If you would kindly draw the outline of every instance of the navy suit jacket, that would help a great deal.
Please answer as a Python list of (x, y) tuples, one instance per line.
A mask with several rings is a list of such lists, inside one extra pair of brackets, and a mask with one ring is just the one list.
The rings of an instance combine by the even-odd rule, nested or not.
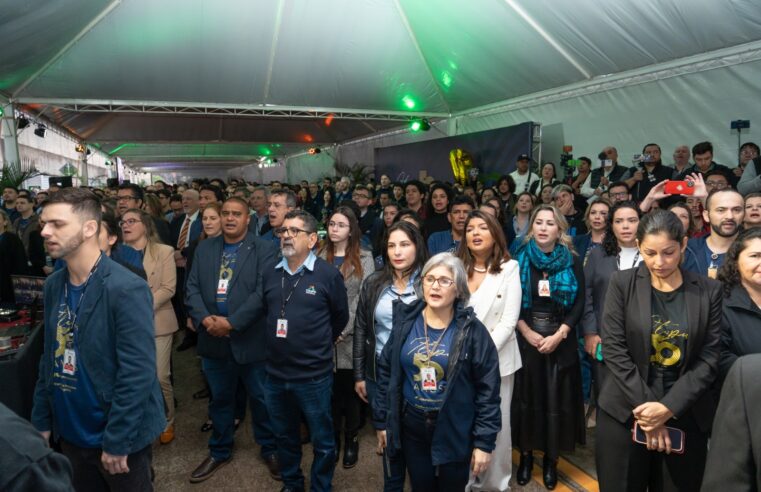
[(202, 323), (203, 319), (211, 315), (219, 315), (216, 300), (216, 290), (218, 282), (223, 245), (223, 236), (206, 239), (198, 243), (187, 280), (185, 301), (188, 312), (198, 333), (197, 351), (200, 356), (217, 359), (225, 359), (232, 357), (236, 362), (243, 364), (265, 360), (265, 323), (262, 281), (262, 272), (274, 268), (277, 251), (272, 242), (264, 241), (248, 232), (239, 250), (232, 279), (228, 287), (227, 305), (229, 314), (227, 318), (233, 328), (229, 337), (216, 337), (208, 334)]
[[(171, 243), (170, 245), (176, 249), (182, 227), (186, 217), (186, 214), (182, 214), (174, 219), (170, 224), (170, 229)], [(191, 244), (200, 237), (202, 230), (201, 212), (199, 210), (199, 214), (195, 221), (191, 224), (189, 232), (189, 240), (188, 245)], [(182, 255), (187, 257), (188, 247), (182, 249)]]
[[(163, 399), (156, 374), (156, 356), (154, 334), (153, 298), (147, 282), (108, 257), (103, 255), (82, 298), (77, 323), (78, 328), (79, 362), (86, 369), (107, 419), (102, 446), (104, 451), (116, 455), (129, 455), (151, 444), (166, 427)], [(44, 289), (44, 350), (40, 363), (31, 421), (38, 430), (58, 432), (53, 426), (53, 381), (54, 360), (58, 342), (56, 336), (58, 310), (69, 273), (65, 268), (51, 274), (46, 281)]]

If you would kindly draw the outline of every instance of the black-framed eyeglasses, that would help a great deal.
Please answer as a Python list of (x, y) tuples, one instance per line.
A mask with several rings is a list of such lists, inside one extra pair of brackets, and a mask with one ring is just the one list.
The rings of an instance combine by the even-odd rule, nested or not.
[(131, 196), (119, 196), (117, 197), (117, 201), (137, 200), (138, 200), (138, 198), (130, 195)]
[(281, 227), (274, 230), (274, 231), (278, 236), (295, 237), (300, 233), (311, 234), (311, 232), (306, 230), (295, 227)]

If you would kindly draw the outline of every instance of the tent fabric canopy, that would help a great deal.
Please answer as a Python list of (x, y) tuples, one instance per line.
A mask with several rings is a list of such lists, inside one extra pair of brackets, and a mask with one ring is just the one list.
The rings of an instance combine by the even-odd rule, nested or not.
[[(725, 48), (761, 41), (761, 2), (757, 0), (503, 0), (439, 0), (433, 3), (416, 0), (227, 0), (218, 3), (201, 0), (25, 0), (0, 0), (0, 93), (109, 152), (125, 143), (152, 144), (141, 150), (140, 163), (151, 162), (150, 152), (157, 152), (155, 162), (198, 160), (229, 162), (241, 156), (223, 149), (226, 143), (292, 144), (297, 151), (312, 145), (340, 143), (403, 125), (399, 117), (425, 116), (437, 118), (459, 115), (490, 105), (544, 91)], [(216, 142), (218, 154), (187, 155), (187, 146), (173, 157), (173, 143)], [(181, 108), (261, 109), (264, 113), (253, 116), (183, 112)], [(279, 110), (302, 112), (297, 119)], [(167, 115), (149, 109), (162, 108)]]

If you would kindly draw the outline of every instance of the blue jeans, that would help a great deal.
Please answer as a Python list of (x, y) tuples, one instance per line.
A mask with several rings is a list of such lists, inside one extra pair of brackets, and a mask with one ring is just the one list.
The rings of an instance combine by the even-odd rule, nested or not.
[[(406, 469), (403, 452), (399, 451), (392, 459), (385, 451), (383, 458), (384, 480), (384, 492), (399, 492), (403, 491), (404, 487)], [(369, 379), (365, 380), (368, 400), (372, 406), (373, 399), (378, 390), (377, 382)]]
[(290, 382), (267, 375), (265, 386), (266, 401), (277, 442), (280, 471), (285, 487), (300, 490), (304, 490), (304, 478), (301, 467), (300, 415), (303, 413), (310, 431), (314, 455), (311, 471), (311, 491), (331, 491), (335, 462), (335, 443), (333, 431), (331, 398), (333, 377), (331, 373), (309, 381)]
[(268, 457), (276, 453), (276, 444), (271, 422), (264, 399), (263, 382), (266, 375), (263, 362), (239, 364), (232, 359), (220, 359), (202, 358), (202, 366), (209, 385), (212, 397), (209, 403), (209, 416), (213, 423), (213, 430), (209, 440), (210, 455), (216, 460), (223, 461), (229, 459), (232, 453), (236, 407), (236, 394), (239, 380), (242, 381), (251, 399), (253, 428), (255, 440), (261, 447), (262, 457)]

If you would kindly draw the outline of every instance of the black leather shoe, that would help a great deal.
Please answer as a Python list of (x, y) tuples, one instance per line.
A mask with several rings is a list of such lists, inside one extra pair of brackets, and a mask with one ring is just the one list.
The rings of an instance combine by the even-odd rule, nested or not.
[(280, 474), (279, 467), (279, 462), (276, 454), (273, 454), (264, 458), (264, 462), (266, 466), (271, 477), (272, 478), (277, 481), (282, 481), (282, 478)]
[(209, 456), (193, 471), (190, 477), (190, 483), (200, 483), (210, 478), (218, 470), (232, 460), (229, 459), (224, 461), (218, 461)]
[(533, 456), (531, 452), (526, 453), (521, 453), (520, 458), (519, 465), (517, 473), (516, 478), (517, 483), (522, 486), (526, 485), (531, 480), (533, 464)]
[(554, 490), (557, 484), (557, 460), (553, 460), (545, 456), (543, 460), (543, 479), (545, 487), (549, 490)]
[(201, 429), (200, 427), (201, 432), (207, 432), (213, 429), (213, 425), (212, 421), (208, 420), (202, 424)]
[(345, 440), (343, 462), (343, 468), (347, 469), (352, 468), (357, 465), (358, 457), (358, 437), (356, 433), (352, 435), (347, 435)]

